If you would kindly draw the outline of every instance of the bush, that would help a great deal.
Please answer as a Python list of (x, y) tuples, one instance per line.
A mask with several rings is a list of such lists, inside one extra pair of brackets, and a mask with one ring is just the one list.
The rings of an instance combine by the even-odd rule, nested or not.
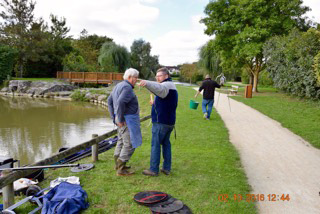
[(243, 84), (249, 84), (250, 78), (247, 71), (245, 70), (242, 71), (241, 79)]
[(203, 74), (199, 73), (195, 73), (193, 74), (191, 79), (193, 83), (195, 83), (199, 81), (202, 81), (203, 79)]
[(291, 31), (289, 35), (284, 37), (275, 37), (268, 41), (264, 47), (264, 55), (266, 59), (267, 69), (274, 82), (275, 87), (290, 94), (301, 97), (305, 97), (313, 99), (320, 99), (320, 89), (317, 77), (317, 72), (319, 59), (316, 58), (320, 51), (320, 32), (315, 29), (310, 29), (306, 32), (300, 32), (296, 30)]
[(12, 75), (13, 67), (15, 60), (17, 56), (17, 51), (7, 46), (1, 45), (0, 46), (0, 84), (5, 80)]
[[(272, 78), (271, 78), (269, 73), (267, 71), (262, 71), (259, 75), (259, 77), (258, 81), (260, 86), (273, 86), (273, 82)], [(249, 84), (250, 80), (250, 78), (247, 71), (245, 70), (242, 71), (241, 79), (243, 84)]]
[(171, 77), (179, 77), (180, 75), (180, 74), (176, 72), (172, 72), (174, 73), (170, 74)]
[(63, 71), (66, 72), (88, 72), (89, 70), (88, 66), (85, 62), (84, 58), (80, 55), (74, 52), (69, 53), (71, 54), (66, 55), (62, 62), (63, 66)]
[(71, 96), (72, 100), (77, 101), (89, 101), (89, 99), (85, 97), (86, 95), (86, 93), (84, 92), (79, 91), (81, 90), (76, 90)]
[(314, 59), (314, 63), (313, 67), (317, 78), (317, 85), (320, 86), (320, 52), (319, 52)]
[(192, 83), (197, 83), (195, 82), (203, 80), (203, 75), (198, 68), (196, 63), (192, 63), (194, 64), (183, 64), (180, 69), (180, 72), (179, 81), (184, 82), (190, 82), (190, 79)]
[(270, 78), (270, 74), (266, 71), (262, 71), (259, 76), (259, 80), (258, 81), (260, 86), (273, 86), (273, 82), (271, 76)]

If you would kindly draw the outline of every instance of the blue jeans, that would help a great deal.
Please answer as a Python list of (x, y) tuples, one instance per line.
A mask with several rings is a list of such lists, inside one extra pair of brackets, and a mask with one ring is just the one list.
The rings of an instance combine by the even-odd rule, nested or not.
[(161, 152), (161, 145), (162, 147), (162, 152), (164, 161), (163, 162), (163, 169), (169, 171), (171, 170), (171, 150), (170, 135), (174, 127), (174, 126), (162, 124), (160, 123), (153, 123), (152, 130), (152, 139), (150, 165), (150, 169), (152, 172), (159, 173), (160, 158)]
[(210, 119), (210, 116), (212, 111), (214, 100), (215, 99), (203, 99), (202, 104), (202, 110), (203, 114), (206, 113), (207, 113), (207, 118)]

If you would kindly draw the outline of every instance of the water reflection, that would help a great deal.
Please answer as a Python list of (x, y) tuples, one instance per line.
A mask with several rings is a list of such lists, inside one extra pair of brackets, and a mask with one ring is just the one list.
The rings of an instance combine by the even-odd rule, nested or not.
[(0, 155), (10, 156), (20, 160), (22, 164), (32, 163), (50, 156), (58, 151), (62, 147), (66, 146), (70, 147), (91, 139), (91, 134), (102, 134), (113, 129), (113, 125), (110, 119), (106, 109), (87, 103), (79, 103), (75, 102), (46, 99), (16, 98), (8, 97), (0, 97)]

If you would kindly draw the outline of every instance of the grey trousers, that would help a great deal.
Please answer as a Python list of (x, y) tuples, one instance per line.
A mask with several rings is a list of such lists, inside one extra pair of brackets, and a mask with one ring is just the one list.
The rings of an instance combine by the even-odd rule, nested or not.
[(119, 158), (122, 162), (126, 162), (129, 161), (135, 150), (132, 145), (130, 140), (130, 136), (129, 131), (127, 126), (126, 125), (122, 127), (118, 127), (118, 139), (116, 147), (114, 152), (114, 156), (119, 157), (118, 160)]

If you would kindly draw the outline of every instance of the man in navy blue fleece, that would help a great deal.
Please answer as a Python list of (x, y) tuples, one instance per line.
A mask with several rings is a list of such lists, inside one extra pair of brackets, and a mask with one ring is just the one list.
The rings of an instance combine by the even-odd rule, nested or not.
[(125, 71), (124, 76), (123, 75), (124, 80), (116, 85), (108, 98), (108, 109), (111, 117), (118, 128), (118, 141), (114, 153), (115, 164), (115, 168), (118, 176), (124, 176), (131, 175), (134, 173), (129, 171), (129, 167), (125, 165), (130, 159), (134, 152), (136, 148), (142, 144), (142, 139), (140, 127), (139, 108), (138, 101), (136, 96), (133, 90), (135, 84), (136, 84), (139, 73), (136, 69), (130, 68)]
[(151, 149), (150, 168), (143, 171), (143, 174), (149, 176), (157, 176), (159, 172), (161, 149), (162, 145), (163, 163), (161, 172), (169, 176), (171, 169), (171, 156), (172, 158), (171, 149), (170, 136), (175, 124), (176, 118), (176, 110), (178, 102), (178, 94), (176, 88), (174, 84), (171, 80), (170, 75), (167, 68), (160, 68), (157, 72), (156, 76), (157, 82), (142, 80), (139, 85), (145, 87), (156, 96), (154, 102), (152, 102), (152, 114), (151, 112), (153, 126), (152, 127), (152, 136)]

